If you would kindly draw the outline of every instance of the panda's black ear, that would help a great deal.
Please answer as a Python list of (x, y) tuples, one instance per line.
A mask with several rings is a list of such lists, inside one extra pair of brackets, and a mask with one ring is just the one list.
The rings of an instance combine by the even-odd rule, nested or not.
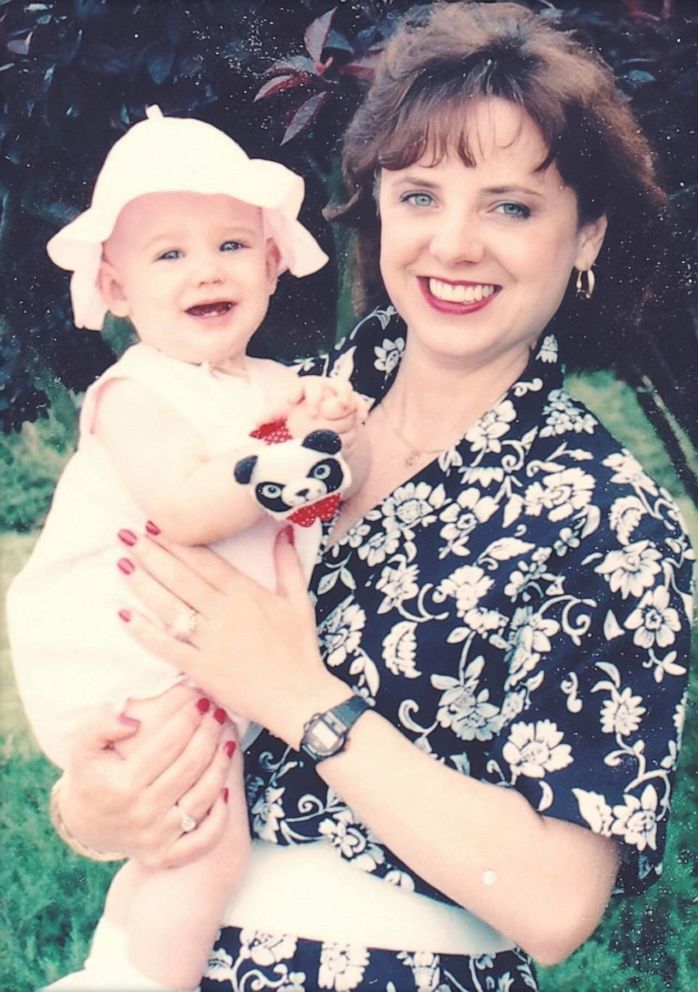
[(239, 460), (234, 467), (234, 476), (236, 481), (240, 484), (249, 484), (253, 471), (258, 459), (256, 455), (252, 455)]
[(335, 454), (341, 450), (341, 440), (339, 436), (336, 432), (329, 430), (316, 430), (307, 435), (303, 440), (302, 446), (312, 450), (328, 454)]

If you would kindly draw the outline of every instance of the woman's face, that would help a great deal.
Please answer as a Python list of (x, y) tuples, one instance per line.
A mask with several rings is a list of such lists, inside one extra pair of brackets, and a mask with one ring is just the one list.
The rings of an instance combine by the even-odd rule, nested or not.
[(594, 262), (605, 234), (605, 218), (580, 226), (575, 193), (565, 186), (555, 165), (536, 171), (548, 152), (538, 127), (520, 108), (500, 98), (482, 100), (468, 107), (468, 140), (476, 164), (467, 167), (454, 151), (435, 165), (429, 153), (408, 168), (381, 171), (378, 207), (381, 221), (381, 271), (388, 294), (409, 327), (411, 346), (423, 349), (437, 359), (465, 367), (492, 363), (525, 365), (529, 350), (560, 305), (573, 268), (586, 269)]

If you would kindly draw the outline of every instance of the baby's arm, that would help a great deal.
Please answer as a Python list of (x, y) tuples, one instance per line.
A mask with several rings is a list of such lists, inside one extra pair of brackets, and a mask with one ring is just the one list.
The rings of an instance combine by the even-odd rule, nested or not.
[(343, 495), (346, 499), (363, 486), (370, 464), (370, 448), (365, 427), (367, 408), (365, 402), (345, 379), (314, 376), (303, 376), (298, 378), (292, 399), (293, 405), (287, 416), (288, 429), (294, 437), (301, 437), (313, 430), (328, 429), (335, 431), (342, 441), (342, 454), (348, 463), (352, 474), (352, 483)]
[(240, 451), (213, 458), (207, 458), (202, 439), (173, 409), (138, 384), (126, 379), (115, 379), (106, 384), (100, 396), (93, 430), (128, 490), (142, 507), (145, 516), (153, 520), (171, 540), (188, 545), (210, 543), (248, 527), (262, 516), (262, 511), (250, 497), (249, 490), (236, 482), (233, 475), (234, 464), (246, 451)]

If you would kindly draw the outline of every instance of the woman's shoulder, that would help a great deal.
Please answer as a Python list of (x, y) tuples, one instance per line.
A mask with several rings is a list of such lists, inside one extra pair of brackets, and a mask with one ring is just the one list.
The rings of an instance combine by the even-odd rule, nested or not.
[(536, 478), (544, 488), (559, 486), (569, 487), (572, 501), (596, 515), (600, 527), (611, 530), (623, 545), (648, 540), (665, 545), (679, 540), (685, 549), (689, 548), (685, 523), (677, 503), (671, 494), (655, 480), (633, 453), (613, 435), (584, 403), (562, 388), (551, 391), (543, 411), (542, 424), (531, 452)]

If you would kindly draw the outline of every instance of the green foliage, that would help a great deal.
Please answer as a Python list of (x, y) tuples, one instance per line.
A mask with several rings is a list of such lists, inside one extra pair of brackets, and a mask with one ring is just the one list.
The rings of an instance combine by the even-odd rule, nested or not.
[(49, 413), (34, 423), (25, 422), (17, 435), (0, 435), (0, 531), (16, 530), (21, 533), (34, 529), (42, 524), (49, 507), (57, 479), (75, 445), (77, 420), (74, 396), (58, 384), (52, 389), (54, 400)]
[(54, 980), (69, 971), (80, 969), (85, 957), (91, 932), (100, 914), (106, 888), (113, 872), (113, 866), (98, 865), (75, 856), (58, 840), (50, 824), (47, 811), (47, 797), (56, 773), (44, 759), (34, 754), (12, 754), (4, 757), (0, 766), (0, 829), (3, 839), (3, 855), (0, 870), (0, 889), (3, 893), (0, 918), (4, 939), (0, 947), (0, 987), (8, 992), (34, 992), (39, 982)]

